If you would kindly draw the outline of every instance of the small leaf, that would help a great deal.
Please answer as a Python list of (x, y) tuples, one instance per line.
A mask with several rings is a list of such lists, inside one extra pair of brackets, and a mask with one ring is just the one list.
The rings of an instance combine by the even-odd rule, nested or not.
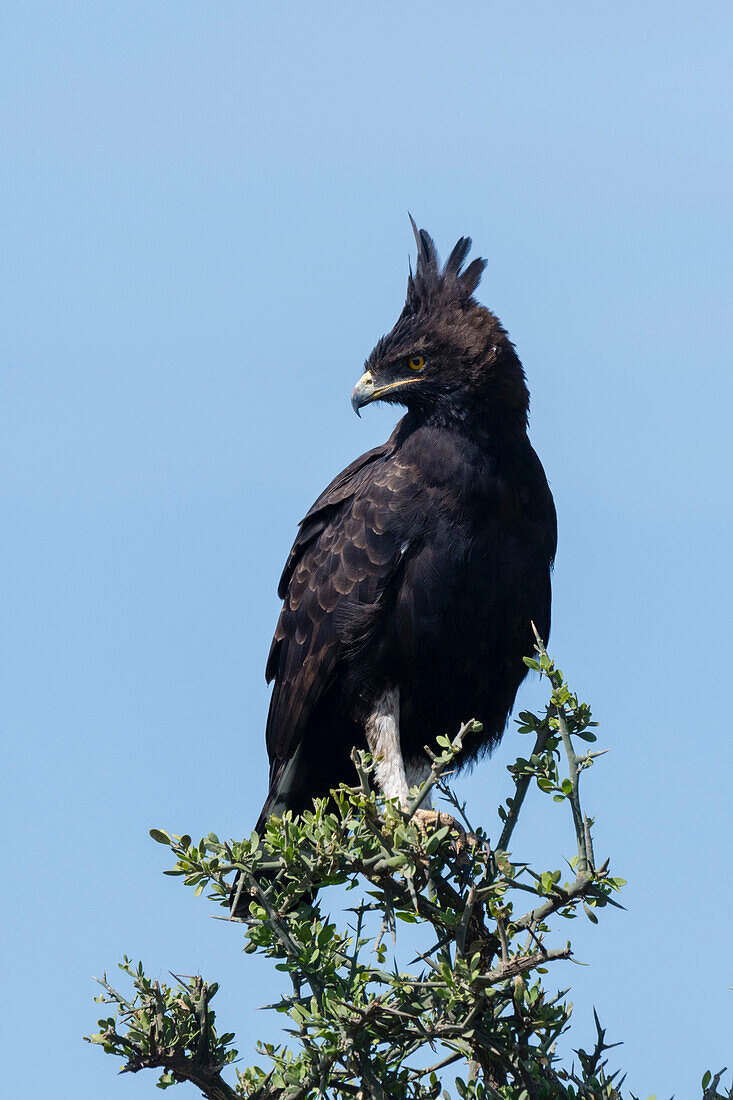
[(169, 846), (171, 845), (171, 839), (165, 831), (154, 828), (149, 830), (149, 834), (154, 841)]

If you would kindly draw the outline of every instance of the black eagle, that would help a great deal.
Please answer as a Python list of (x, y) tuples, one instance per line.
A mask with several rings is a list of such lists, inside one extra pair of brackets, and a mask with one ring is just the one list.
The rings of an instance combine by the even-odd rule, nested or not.
[(356, 459), (331, 482), (302, 521), (278, 588), (283, 605), (267, 663), (267, 681), (274, 681), (266, 732), (270, 769), (269, 791), (256, 828), (261, 831), (269, 815), (302, 811), (342, 781), (353, 782), (352, 747), (368, 747), (377, 760), (376, 777), (383, 794), (406, 802), (408, 789), (427, 775), (429, 766), (423, 746), (472, 717), (484, 724), (465, 744), (459, 763), (474, 761), (499, 741), (526, 669), (522, 658), (533, 650), (532, 620), (543, 638), (550, 633), (551, 571), (556, 545), (556, 513), (543, 468), (526, 435), (529, 397), (522, 365), (500, 321), (473, 297), (486, 262), (478, 258), (462, 269), (472, 241), (461, 237), (441, 270), (433, 239), (412, 222), (417, 244), (417, 268), (409, 274), (406, 303), (392, 331), (378, 341), (351, 396), (355, 411), (378, 399), (408, 408), (387, 442)]

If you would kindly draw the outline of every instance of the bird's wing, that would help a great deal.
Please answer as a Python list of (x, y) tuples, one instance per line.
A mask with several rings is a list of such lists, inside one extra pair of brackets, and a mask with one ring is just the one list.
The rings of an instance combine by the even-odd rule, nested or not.
[(409, 517), (416, 511), (405, 506), (417, 492), (412, 471), (394, 457), (392, 440), (353, 462), (331, 483), (304, 518), (287, 562), (278, 591), (284, 601), (267, 664), (267, 681), (275, 681), (268, 718), (266, 740), (272, 770), (294, 755), (314, 706), (332, 681), (339, 658), (344, 655), (357, 609), (374, 607), (403, 558), (410, 542)]

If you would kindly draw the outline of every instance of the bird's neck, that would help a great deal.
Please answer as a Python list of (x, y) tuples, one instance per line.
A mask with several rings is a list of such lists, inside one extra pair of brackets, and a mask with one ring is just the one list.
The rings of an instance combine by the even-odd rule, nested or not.
[(527, 424), (525, 410), (506, 408), (493, 408), (489, 410), (469, 410), (455, 405), (446, 405), (407, 412), (402, 423), (406, 431), (413, 431), (422, 426), (456, 433), (468, 438), (484, 451), (504, 450), (507, 446), (520, 445), (527, 440)]

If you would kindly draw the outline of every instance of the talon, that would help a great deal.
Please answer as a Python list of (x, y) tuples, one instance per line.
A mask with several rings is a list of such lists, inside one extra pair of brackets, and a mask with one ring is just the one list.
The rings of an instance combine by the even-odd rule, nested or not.
[(468, 840), (465, 828), (449, 814), (430, 809), (417, 809), (414, 814), (414, 819), (421, 830), (427, 832), (447, 825), (455, 835), (452, 838), (452, 844), (456, 855), (460, 857), (466, 850), (468, 845)]
[(419, 808), (414, 812), (414, 819), (421, 829), (425, 830), (431, 826), (441, 827), (443, 825), (455, 826), (457, 828), (461, 828), (450, 815), (436, 810)]

